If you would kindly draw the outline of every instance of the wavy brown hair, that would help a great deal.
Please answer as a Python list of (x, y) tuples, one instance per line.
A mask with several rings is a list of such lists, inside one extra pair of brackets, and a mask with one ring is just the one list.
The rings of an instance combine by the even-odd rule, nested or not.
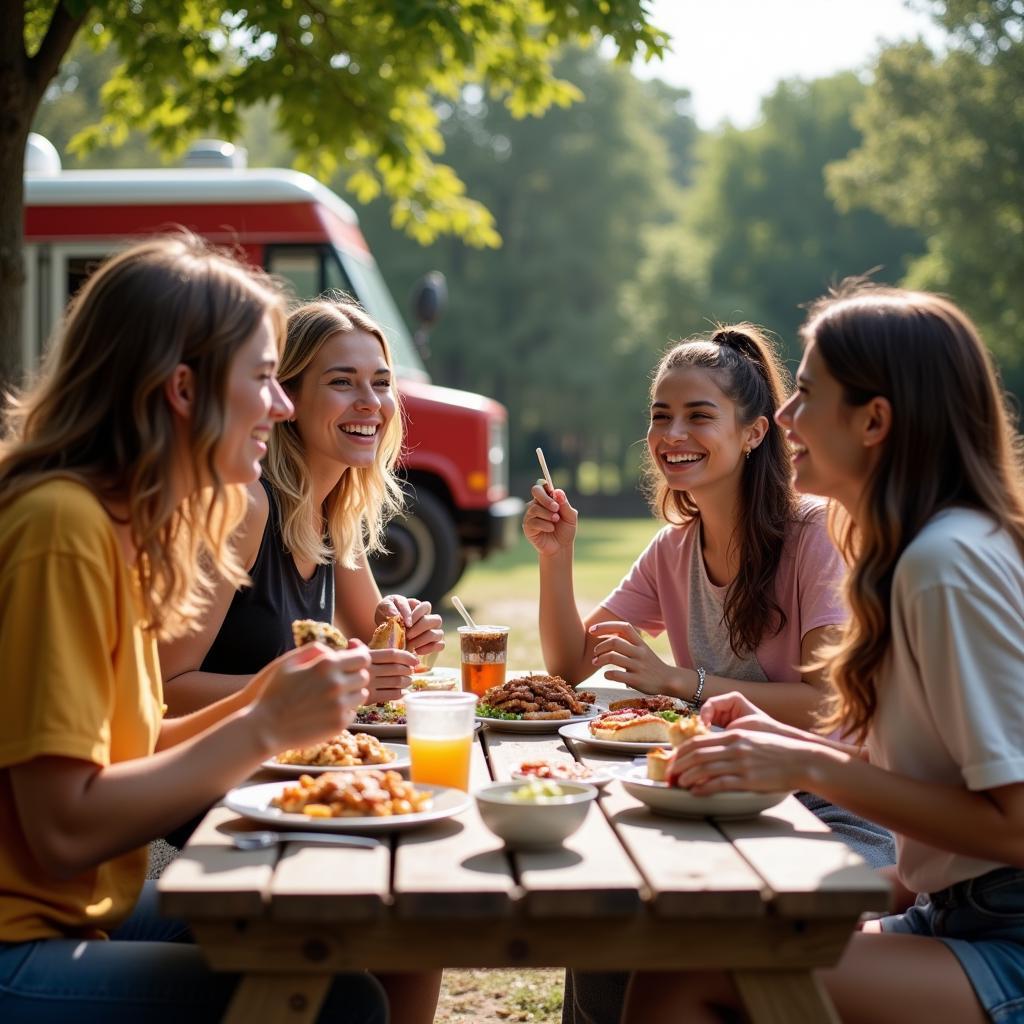
[(892, 424), (863, 492), (855, 521), (835, 508), (831, 520), (833, 538), (850, 566), (844, 592), (852, 613), (839, 643), (824, 653), (837, 692), (826, 726), (842, 725), (863, 741), (877, 707), (877, 677), (891, 642), (890, 602), (894, 572), (904, 549), (937, 513), (954, 505), (985, 511), (1011, 535), (1024, 556), (1024, 492), (1018, 438), (990, 355), (969, 317), (949, 300), (938, 295), (874, 286), (859, 280), (849, 282), (811, 306), (802, 334), (806, 344), (814, 344), (827, 370), (841, 384), (845, 404), (856, 408), (881, 395), (892, 407)]
[[(766, 636), (778, 634), (786, 624), (786, 616), (775, 595), (775, 577), (782, 556), (788, 525), (798, 517), (797, 499), (792, 487), (789, 446), (782, 429), (775, 423), (774, 414), (787, 390), (788, 378), (776, 349), (763, 330), (754, 325), (743, 323), (731, 326), (720, 326), (707, 338), (692, 338), (675, 345), (665, 354), (655, 370), (651, 395), (664, 373), (677, 368), (698, 368), (710, 373), (723, 393), (735, 404), (739, 422), (746, 427), (763, 415), (769, 424), (764, 440), (743, 463), (737, 523), (739, 570), (727, 591), (723, 612), (733, 650), (739, 657), (755, 649)], [(655, 514), (667, 522), (682, 525), (699, 517), (699, 509), (688, 492), (671, 490), (647, 451), (644, 466), (645, 490)]]
[[(383, 432), (372, 468), (348, 468), (325, 501), (323, 509), (312, 508), (312, 482), (306, 463), (304, 446), (294, 420), (275, 426), (263, 473), (274, 488), (281, 510), (283, 540), (289, 552), (322, 565), (336, 561), (348, 568), (353, 568), (364, 545), (370, 553), (383, 550), (384, 525), (403, 507), (403, 493), (394, 472), (403, 444), (402, 413), (392, 379), (397, 411)], [(374, 337), (380, 343), (387, 367), (394, 369), (388, 342), (381, 328), (359, 305), (347, 300), (322, 299), (298, 306), (288, 317), (287, 338), (278, 377), (292, 401), (297, 401), (303, 374), (326, 342), (334, 335), (361, 331)], [(325, 524), (330, 544), (324, 539)]]
[[(0, 503), (6, 503), (34, 486), (59, 476), (79, 481), (105, 503), (125, 506), (135, 549), (145, 627), (162, 640), (183, 634), (203, 611), (214, 572), (239, 585), (248, 579), (228, 540), (245, 509), (245, 487), (222, 483), (214, 460), (224, 425), (227, 376), (235, 355), (267, 316), (280, 340), (284, 338), (284, 301), (266, 277), (186, 232), (136, 244), (105, 262), (71, 300), (36, 384), (19, 396), (9, 398), (0, 453)], [(179, 364), (190, 366), (194, 377), (194, 413), (189, 423), (187, 462), (195, 488), (181, 504), (171, 477), (180, 465), (175, 456), (176, 421), (163, 390)]]

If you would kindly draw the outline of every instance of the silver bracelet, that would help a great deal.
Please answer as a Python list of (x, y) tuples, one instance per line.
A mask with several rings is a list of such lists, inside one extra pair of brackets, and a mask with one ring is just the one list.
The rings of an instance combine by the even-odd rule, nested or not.
[(692, 699), (688, 702), (698, 709), (701, 704), (701, 699), (705, 681), (706, 671), (702, 666), (696, 669), (698, 680), (698, 684)]

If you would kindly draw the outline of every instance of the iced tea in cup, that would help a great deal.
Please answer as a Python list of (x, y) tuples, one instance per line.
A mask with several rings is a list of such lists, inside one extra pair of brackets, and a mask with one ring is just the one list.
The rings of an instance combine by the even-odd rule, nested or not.
[(491, 687), (504, 685), (505, 680), (506, 658), (509, 627), (483, 625), (474, 627), (464, 626), (458, 628), (461, 650), (462, 689), (481, 698)]
[(408, 743), (411, 761), (411, 778), (414, 783), (425, 783), (452, 787), (468, 792), (471, 751), (473, 738), (476, 698), (472, 694), (459, 692), (421, 692), (408, 694), (405, 698)]

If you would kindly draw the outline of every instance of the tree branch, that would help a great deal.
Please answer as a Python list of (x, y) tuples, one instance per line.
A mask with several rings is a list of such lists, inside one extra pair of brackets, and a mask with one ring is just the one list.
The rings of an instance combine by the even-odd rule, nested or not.
[(84, 22), (88, 8), (83, 8), (83, 14), (74, 15), (69, 12), (63, 0), (59, 0), (39, 49), (28, 61), (29, 73), (32, 94), (30, 98), (34, 106), (41, 98), (47, 86), (57, 72), (76, 34)]

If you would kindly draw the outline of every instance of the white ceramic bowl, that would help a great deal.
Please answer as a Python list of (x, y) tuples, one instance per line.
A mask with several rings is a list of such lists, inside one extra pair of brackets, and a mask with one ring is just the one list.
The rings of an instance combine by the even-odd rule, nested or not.
[(525, 850), (551, 848), (559, 845), (580, 828), (588, 812), (590, 803), (599, 795), (597, 789), (590, 784), (575, 782), (558, 782), (564, 796), (549, 798), (543, 802), (514, 800), (512, 794), (529, 783), (522, 780), (509, 783), (492, 783), (476, 791), (475, 796), (479, 812), (485, 825), (511, 848)]

